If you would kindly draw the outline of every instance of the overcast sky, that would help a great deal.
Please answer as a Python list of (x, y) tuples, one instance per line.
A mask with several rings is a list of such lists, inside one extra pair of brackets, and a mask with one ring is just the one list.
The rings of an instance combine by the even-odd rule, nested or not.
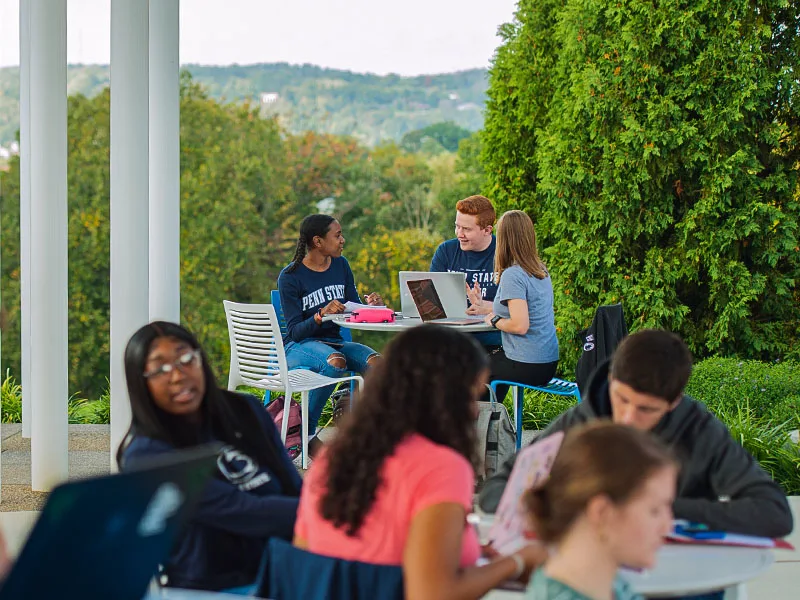
[[(405, 0), (401, 2), (380, 0), (181, 0), (181, 63), (221, 64), (271, 62), (307, 63), (362, 72), (410, 75), (445, 72), (486, 66), (500, 41), (496, 34), (498, 26), (512, 19), (517, 0)], [(109, 63), (109, 24), (110, 0), (68, 0), (68, 62), (73, 63)], [(19, 65), (18, 16), (19, 0), (0, 0), (0, 66)]]

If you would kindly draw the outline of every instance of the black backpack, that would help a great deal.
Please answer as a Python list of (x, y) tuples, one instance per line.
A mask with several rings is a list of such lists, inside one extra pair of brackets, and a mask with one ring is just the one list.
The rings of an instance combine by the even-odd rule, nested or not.
[(576, 367), (576, 380), (581, 396), (584, 396), (589, 377), (599, 364), (610, 358), (616, 348), (622, 339), (629, 334), (625, 319), (623, 309), (621, 304), (600, 306), (596, 312), (590, 327), (579, 332), (578, 339), (582, 346), (582, 352)]

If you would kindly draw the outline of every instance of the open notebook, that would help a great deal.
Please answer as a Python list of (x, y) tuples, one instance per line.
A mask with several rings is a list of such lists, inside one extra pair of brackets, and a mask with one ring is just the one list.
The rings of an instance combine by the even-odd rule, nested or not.
[(488, 534), (489, 543), (501, 554), (510, 554), (522, 547), (535, 535), (531, 528), (522, 500), (525, 492), (533, 487), (541, 484), (546, 480), (564, 437), (564, 432), (557, 432), (530, 445), (520, 451), (515, 462), (513, 469), (497, 509), (494, 520)]

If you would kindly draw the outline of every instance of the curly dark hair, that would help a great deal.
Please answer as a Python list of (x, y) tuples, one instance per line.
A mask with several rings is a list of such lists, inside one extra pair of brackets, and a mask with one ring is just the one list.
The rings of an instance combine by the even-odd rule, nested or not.
[(327, 468), (326, 488), (321, 499), (319, 508), (323, 517), (352, 536), (356, 535), (374, 502), (381, 482), (381, 466), (405, 437), (415, 433), (458, 452), (477, 467), (478, 461), (473, 403), (478, 399), (474, 388), (480, 374), (490, 367), (488, 358), (482, 347), (470, 336), (448, 327), (426, 324), (409, 329), (396, 337), (387, 347), (382, 360), (370, 370), (366, 378), (363, 394), (358, 398), (353, 412), (326, 452)]

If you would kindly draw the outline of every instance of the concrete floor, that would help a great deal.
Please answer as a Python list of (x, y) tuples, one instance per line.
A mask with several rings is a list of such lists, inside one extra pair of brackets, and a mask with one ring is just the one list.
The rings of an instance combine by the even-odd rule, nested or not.
[[(2, 424), (2, 469), (0, 480), (2, 484), (0, 500), (0, 511), (24, 511), (41, 509), (47, 494), (31, 491), (30, 460), (30, 439), (21, 438), (21, 424)], [(69, 478), (73, 479), (106, 474), (110, 472), (109, 448), (110, 444), (109, 425), (69, 425)]]

